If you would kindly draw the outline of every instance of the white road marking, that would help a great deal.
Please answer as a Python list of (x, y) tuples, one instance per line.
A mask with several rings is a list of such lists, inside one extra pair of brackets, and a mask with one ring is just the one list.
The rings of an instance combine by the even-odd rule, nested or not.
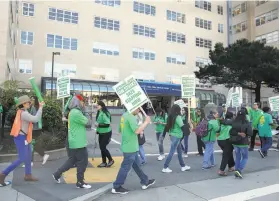
[(111, 137), (111, 141), (113, 141), (115, 143), (120, 145), (121, 143), (117, 141), (112, 138)]
[(247, 191), (234, 194), (232, 194), (227, 196), (219, 197), (214, 199), (208, 200), (211, 201), (245, 201), (260, 197), (268, 195), (279, 192), (279, 184), (276, 184), (268, 186), (261, 188), (259, 188), (252, 190)]

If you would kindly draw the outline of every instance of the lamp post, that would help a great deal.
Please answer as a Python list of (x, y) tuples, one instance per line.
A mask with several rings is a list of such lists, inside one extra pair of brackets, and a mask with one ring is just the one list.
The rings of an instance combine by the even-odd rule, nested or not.
[(51, 100), (53, 96), (53, 80), (54, 66), (54, 56), (56, 55), (60, 55), (60, 52), (52, 52), (52, 65), (51, 80)]

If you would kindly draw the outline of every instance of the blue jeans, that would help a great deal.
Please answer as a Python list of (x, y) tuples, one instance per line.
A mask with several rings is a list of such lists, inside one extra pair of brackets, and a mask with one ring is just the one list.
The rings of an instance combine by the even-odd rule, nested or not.
[(245, 167), (248, 160), (248, 149), (247, 145), (246, 147), (240, 147), (234, 146), (235, 153), (236, 155), (235, 166), (235, 170), (237, 170), (241, 172)]
[(269, 148), (271, 148), (272, 144), (272, 137), (260, 137), (262, 145), (261, 150), (266, 156), (267, 154), (267, 150), (268, 152)]
[(157, 139), (159, 150), (160, 155), (164, 155), (163, 140), (163, 133), (159, 132), (156, 133)]
[(115, 183), (114, 181), (113, 186), (115, 189), (118, 188), (123, 185), (126, 179), (129, 172), (131, 172), (130, 171), (132, 167), (140, 179), (142, 185), (147, 185), (149, 181), (148, 176), (144, 173), (140, 167), (140, 163), (138, 155), (138, 152), (133, 152), (135, 153), (123, 153), (123, 155), (124, 157), (119, 171)]
[(139, 145), (139, 154), (141, 159), (141, 163), (145, 163), (146, 162), (146, 158), (144, 149), (143, 145)]
[(189, 136), (187, 135), (188, 136), (184, 136), (182, 140), (183, 142), (184, 140), (184, 146), (182, 143), (181, 146), (183, 151), (186, 155), (188, 152), (188, 140)]
[(214, 147), (215, 141), (204, 141), (205, 147), (203, 163), (202, 167), (205, 168), (209, 168), (215, 165), (214, 151)]
[(24, 162), (25, 166), (25, 175), (30, 175), (31, 173), (31, 159), (32, 157), (31, 144), (29, 144), (25, 145), (26, 136), (25, 135), (21, 135), (19, 134), (18, 136), (14, 138), (14, 142), (15, 142), (18, 154), (18, 159), (11, 164), (2, 172), (4, 175), (8, 175), (11, 172), (22, 163)]
[(169, 164), (171, 161), (174, 154), (177, 148), (178, 159), (181, 167), (185, 167), (185, 165), (182, 155), (182, 149), (180, 145), (180, 138), (174, 137), (175, 136), (170, 136), (171, 144), (170, 152), (169, 153), (164, 164), (164, 168), (168, 168)]

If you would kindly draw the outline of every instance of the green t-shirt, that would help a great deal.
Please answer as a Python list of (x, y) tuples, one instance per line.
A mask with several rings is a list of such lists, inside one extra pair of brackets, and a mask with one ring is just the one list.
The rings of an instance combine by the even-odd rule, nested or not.
[(183, 132), (181, 128), (184, 124), (181, 116), (179, 114), (176, 118), (173, 128), (170, 129), (169, 132), (170, 135), (178, 138), (182, 138), (183, 136)]
[[(110, 118), (110, 113), (109, 113), (106, 115), (102, 110), (101, 112), (100, 110), (99, 115), (96, 121), (99, 124), (109, 124), (111, 123)], [(97, 132), (102, 135), (102, 134), (107, 133), (111, 131), (111, 127), (110, 126), (106, 128), (101, 128), (97, 127)]]
[(270, 124), (274, 123), (273, 122), (272, 116), (269, 114), (268, 113), (264, 113), (261, 117), (259, 121), (258, 126), (259, 136), (262, 137), (272, 137), (272, 133)]
[(232, 127), (233, 126), (227, 125), (221, 125), (221, 130), (218, 137), (218, 140), (225, 140), (230, 138), (230, 134), (229, 133)]
[(167, 121), (167, 117), (166, 116), (168, 115), (165, 115), (165, 117), (159, 116), (155, 116), (154, 118), (154, 122), (157, 123), (157, 122), (164, 123), (164, 125), (162, 124), (156, 124), (156, 132), (159, 133), (159, 132), (162, 133), (164, 131), (165, 125)]
[(127, 112), (123, 114), (121, 118), (119, 130), (122, 136), (122, 138), (121, 149), (123, 153), (133, 153), (139, 151), (139, 147), (138, 138), (137, 134), (134, 132), (138, 129), (137, 118), (132, 114)]
[(210, 120), (208, 123), (208, 135), (202, 138), (203, 141), (216, 141), (216, 134), (219, 130), (219, 121), (215, 119), (214, 120)]
[(251, 109), (250, 112), (250, 119), (252, 123), (252, 127), (253, 129), (257, 129), (258, 127), (259, 120), (263, 114), (262, 110), (258, 109), (257, 110)]
[(87, 146), (86, 131), (86, 125), (88, 122), (88, 120), (79, 109), (72, 109), (69, 114), (68, 119), (68, 136), (69, 148), (72, 149), (83, 148)]

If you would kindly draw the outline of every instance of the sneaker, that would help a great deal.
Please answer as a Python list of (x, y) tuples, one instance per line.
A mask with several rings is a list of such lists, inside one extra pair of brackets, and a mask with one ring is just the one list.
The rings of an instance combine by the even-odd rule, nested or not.
[(107, 167), (107, 163), (102, 163), (96, 167), (101, 168)]
[[(33, 167), (33, 162), (31, 162), (31, 167)], [(23, 163), (22, 168), (25, 168), (25, 164), (24, 165)]]
[(258, 151), (262, 158), (265, 158), (265, 156), (263, 152), (259, 149)]
[(143, 166), (148, 163), (145, 161), (141, 163), (141, 166)]
[(106, 167), (109, 168), (110, 167), (114, 164), (114, 160), (113, 160), (109, 161), (109, 162)]
[(185, 167), (181, 167), (181, 170), (182, 172), (190, 170), (192, 168), (189, 166), (185, 165)]
[(165, 155), (160, 155), (157, 159), (158, 161), (162, 161), (165, 157)]
[(47, 155), (46, 153), (43, 157), (43, 160), (42, 165), (44, 165), (47, 161), (49, 157), (48, 153)]
[(249, 148), (249, 151), (254, 151), (254, 148)]
[(86, 189), (91, 189), (91, 185), (88, 184), (84, 182), (77, 182), (76, 185), (77, 188), (80, 188), (83, 189), (81, 188)]
[(56, 177), (54, 173), (52, 176), (54, 180), (58, 183), (61, 183), (60, 177)]
[(154, 185), (156, 180), (155, 179), (151, 179), (151, 181), (150, 179), (147, 185), (142, 185), (142, 190), (145, 190), (151, 186)]
[(173, 171), (171, 169), (167, 168), (163, 168), (162, 171), (164, 173), (171, 173)]
[(202, 167), (202, 170), (206, 170), (211, 169), (211, 166), (207, 167)]
[(241, 178), (242, 180), (243, 177), (240, 171), (235, 171), (235, 177), (237, 178)]
[(183, 156), (184, 158), (188, 158), (188, 154), (184, 154)]
[(124, 189), (121, 185), (119, 188), (112, 188), (111, 192), (114, 194), (123, 194), (123, 195), (128, 193), (128, 190)]

